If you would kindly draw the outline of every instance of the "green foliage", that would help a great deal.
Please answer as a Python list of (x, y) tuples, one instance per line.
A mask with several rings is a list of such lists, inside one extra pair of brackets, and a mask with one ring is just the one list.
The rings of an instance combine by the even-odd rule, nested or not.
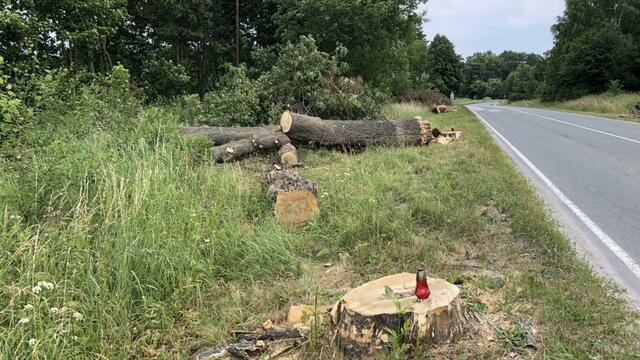
[(429, 46), (428, 57), (427, 61), (429, 72), (437, 88), (445, 94), (449, 94), (451, 91), (458, 92), (463, 78), (463, 67), (460, 56), (456, 54), (454, 46), (444, 35), (436, 35)]
[(617, 96), (623, 93), (623, 87), (620, 81), (620, 80), (615, 79), (610, 81), (608, 86), (607, 89), (607, 94), (611, 95), (612, 96)]
[(187, 72), (186, 68), (182, 65), (175, 65), (173, 61), (161, 58), (144, 59), (141, 77), (146, 94), (150, 100), (161, 99), (172, 99), (177, 96), (182, 94), (188, 85), (191, 79)]
[(412, 77), (410, 73), (411, 68), (421, 67), (425, 44), (419, 29), (424, 15), (417, 11), (419, 5), (427, 2), (423, 0), (402, 0), (358, 1), (326, 0), (311, 1), (279, 0), (277, 13), (272, 17), (278, 26), (277, 33), (282, 40), (296, 42), (300, 36), (311, 35), (316, 39), (319, 49), (324, 52), (331, 53), (338, 43), (350, 49), (344, 60), (350, 65), (349, 76), (361, 75), (364, 80), (375, 86), (397, 95), (403, 93), (410, 85)]
[(518, 325), (510, 329), (508, 328), (498, 328), (497, 331), (498, 338), (501, 344), (505, 349), (510, 350), (516, 348), (520, 348), (524, 347), (525, 343), (525, 339), (526, 331), (522, 327)]
[(344, 47), (338, 47), (333, 55), (319, 51), (313, 38), (302, 36), (297, 44), (288, 43), (279, 51), (280, 55), (272, 68), (258, 79), (257, 83), (261, 91), (262, 108), (272, 119), (280, 115), (286, 105), (290, 105), (294, 111), (307, 113), (326, 118), (361, 119), (374, 117), (380, 114), (381, 96), (366, 87), (360, 78), (351, 79), (343, 76), (347, 69), (347, 65), (340, 60), (346, 55), (347, 51)]
[(640, 90), (640, 59), (636, 56), (640, 50), (640, 4), (633, 0), (614, 0), (599, 2), (587, 2), (576, 0), (569, 0), (564, 14), (553, 28), (556, 40), (545, 67), (542, 95), (544, 100), (548, 101), (572, 99), (589, 94), (605, 92), (611, 80), (618, 79), (624, 88), (631, 91)]
[(260, 106), (259, 91), (257, 85), (247, 77), (245, 66), (235, 67), (229, 66), (217, 90), (208, 93), (202, 105), (204, 112), (204, 116), (203, 123), (210, 125), (257, 125), (260, 114)]
[(534, 76), (533, 68), (529, 65), (523, 64), (510, 74), (504, 83), (504, 93), (507, 99), (511, 101), (514, 101), (526, 99), (531, 99), (535, 97), (538, 86), (539, 85)]

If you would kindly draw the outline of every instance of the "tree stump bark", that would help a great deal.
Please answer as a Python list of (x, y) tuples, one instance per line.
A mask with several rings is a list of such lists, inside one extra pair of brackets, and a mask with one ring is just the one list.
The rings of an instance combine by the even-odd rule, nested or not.
[(432, 138), (432, 130), (429, 122), (418, 116), (410, 119), (400, 120), (325, 120), (315, 117), (286, 111), (282, 115), (280, 121), (280, 128), (296, 143), (308, 143), (331, 146), (336, 145), (353, 145), (357, 146), (378, 145), (427, 145)]
[(278, 153), (281, 164), (286, 167), (294, 167), (300, 164), (297, 148), (292, 144), (285, 144), (279, 149)]
[(273, 170), (267, 176), (267, 181), (269, 185), (268, 193), (268, 197), (277, 219), (283, 222), (295, 225), (300, 225), (307, 222), (319, 214), (319, 206), (317, 198), (317, 191), (315, 185), (311, 182), (301, 177), (298, 173), (288, 170)]
[(282, 133), (271, 133), (234, 141), (213, 147), (213, 161), (217, 163), (232, 161), (237, 159), (245, 155), (264, 149), (269, 149), (278, 147), (290, 143), (290, 139)]
[(336, 333), (337, 344), (346, 356), (353, 357), (372, 355), (378, 351), (386, 350), (390, 347), (391, 335), (389, 330), (403, 334), (405, 342), (428, 344), (437, 344), (444, 343), (463, 333), (470, 319), (462, 301), (459, 288), (441, 279), (427, 278), (432, 295), (427, 299), (418, 303), (414, 292), (416, 284), (416, 274), (400, 273), (372, 281), (350, 291), (332, 309), (332, 318)]

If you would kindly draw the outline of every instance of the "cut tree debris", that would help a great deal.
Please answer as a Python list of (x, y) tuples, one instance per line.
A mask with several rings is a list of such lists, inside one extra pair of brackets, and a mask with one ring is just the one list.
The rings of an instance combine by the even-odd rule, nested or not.
[(265, 354), (269, 358), (275, 358), (284, 354), (302, 345), (304, 337), (299, 330), (291, 327), (292, 328), (279, 329), (275, 328), (256, 333), (243, 333), (237, 336), (234, 342), (224, 346), (207, 349), (201, 351), (196, 354), (196, 360), (229, 359), (241, 359), (245, 360), (252, 359), (264, 358)]
[(253, 136), (249, 138), (237, 140), (221, 145), (213, 147), (213, 161), (217, 163), (235, 160), (245, 155), (264, 149), (278, 148), (282, 146), (290, 143), (290, 139), (285, 134), (279, 133), (268, 133), (258, 136)]
[(405, 341), (426, 344), (439, 344), (448, 342), (465, 331), (465, 327), (472, 317), (465, 309), (458, 287), (444, 280), (428, 278), (428, 283), (432, 293), (428, 299), (418, 302), (414, 292), (416, 285), (416, 274), (402, 273), (384, 277), (367, 283), (348, 292), (342, 299), (337, 302), (332, 311), (332, 320), (336, 331), (335, 336), (339, 347), (347, 357), (358, 357), (372, 355), (377, 351), (388, 350), (392, 344), (390, 330), (400, 333), (407, 322), (409, 322), (408, 333), (404, 333)]
[(280, 163), (285, 167), (289, 168), (299, 166), (301, 165), (299, 158), (298, 152), (296, 148), (293, 144), (288, 143), (283, 145), (279, 150), (278, 153)]
[(317, 198), (317, 191), (314, 183), (303, 178), (297, 172), (289, 170), (274, 170), (267, 174), (267, 183), (269, 184), (268, 197), (277, 219), (283, 222), (295, 225), (300, 225), (305, 223), (319, 214), (319, 206)]
[(206, 136), (214, 142), (212, 161), (217, 163), (233, 161), (249, 154), (263, 150), (279, 148), (278, 157), (283, 166), (287, 168), (302, 165), (295, 145), (335, 146), (352, 147), (379, 145), (397, 146), (406, 145), (427, 145), (437, 138), (440, 133), (438, 129), (432, 128), (430, 122), (418, 116), (402, 120), (325, 120), (317, 117), (285, 111), (281, 116), (279, 125), (269, 125), (253, 127), (185, 127), (180, 129), (185, 137), (195, 137)]

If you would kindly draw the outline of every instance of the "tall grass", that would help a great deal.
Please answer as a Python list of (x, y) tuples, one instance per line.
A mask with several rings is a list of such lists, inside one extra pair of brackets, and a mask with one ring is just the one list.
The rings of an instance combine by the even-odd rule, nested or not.
[[(340, 297), (346, 287), (389, 273), (412, 270), (422, 262), (437, 277), (461, 270), (453, 260), (471, 256), (490, 268), (502, 268), (510, 280), (505, 312), (535, 317), (547, 331), (544, 351), (550, 355), (584, 357), (592, 355), (635, 354), (633, 318), (584, 265), (575, 262), (569, 244), (548, 219), (534, 194), (467, 110), (433, 117), (434, 126), (462, 128), (468, 140), (450, 147), (375, 147), (356, 154), (323, 149), (300, 149), (307, 167), (301, 174), (318, 185), (322, 215), (304, 228), (293, 229), (275, 222), (267, 203), (264, 176), (271, 167), (268, 153), (236, 164), (211, 165), (208, 141), (187, 142), (178, 133), (176, 120), (182, 116), (172, 107), (147, 107), (130, 98), (85, 94), (75, 105), (43, 111), (39, 117), (60, 120), (32, 134), (43, 139), (19, 161), (2, 160), (0, 183), (0, 354), (4, 358), (186, 358), (202, 347), (223, 342), (232, 329), (253, 329), (269, 317), (277, 318), (293, 302), (313, 303), (317, 291), (320, 303), (331, 303)], [(492, 203), (511, 217), (513, 232), (498, 233), (475, 211), (475, 206)], [(321, 263), (346, 261), (351, 277), (331, 280), (341, 285), (331, 285)], [(430, 116), (424, 107), (392, 104), (386, 111), (388, 117)], [(499, 356), (501, 349), (476, 349), (486, 357)], [(519, 256), (515, 240), (524, 240), (528, 256)]]
[(515, 106), (546, 107), (563, 110), (574, 111), (617, 117), (621, 117), (633, 119), (634, 117), (637, 119), (638, 115), (632, 113), (632, 106), (636, 104), (640, 104), (640, 94), (636, 93), (627, 93), (616, 95), (610, 95), (610, 94), (591, 95), (573, 100), (562, 102), (552, 102), (548, 103), (537, 100), (526, 100), (510, 103)]

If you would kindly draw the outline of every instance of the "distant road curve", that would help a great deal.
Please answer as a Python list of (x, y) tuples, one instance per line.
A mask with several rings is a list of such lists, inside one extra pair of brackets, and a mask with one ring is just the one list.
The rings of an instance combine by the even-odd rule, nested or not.
[(582, 256), (599, 272), (627, 290), (626, 296), (634, 307), (640, 308), (640, 124), (585, 115), (540, 109), (499, 106), (490, 103), (467, 105), (485, 125), (494, 138), (512, 158), (524, 174), (530, 179)]

